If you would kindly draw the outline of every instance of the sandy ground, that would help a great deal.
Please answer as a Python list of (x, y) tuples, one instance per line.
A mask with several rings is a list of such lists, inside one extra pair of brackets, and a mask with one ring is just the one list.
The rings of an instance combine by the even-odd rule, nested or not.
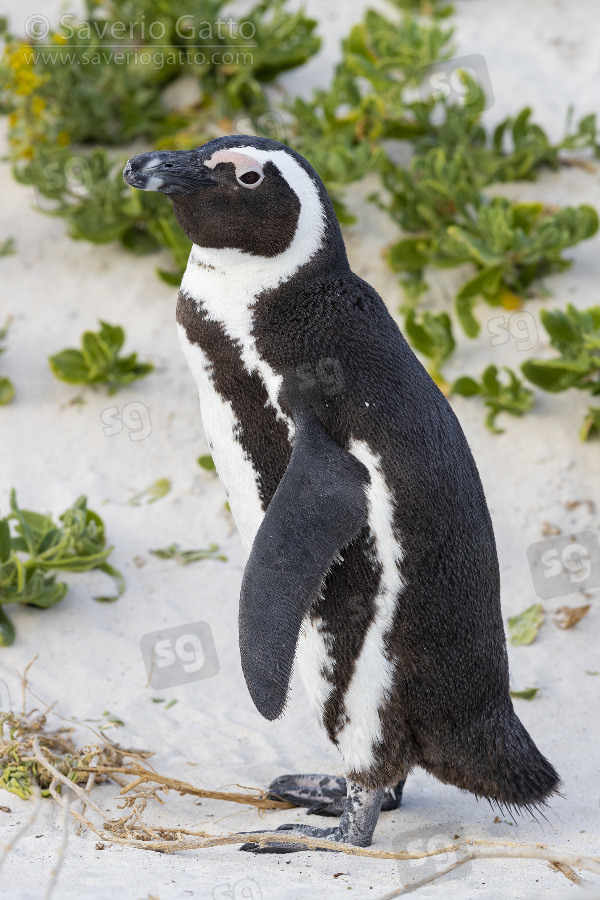
[[(35, 692), (69, 718), (99, 720), (107, 709), (125, 722), (124, 728), (109, 733), (124, 745), (154, 749), (157, 770), (214, 789), (237, 783), (262, 786), (281, 773), (295, 771), (341, 772), (341, 759), (314, 722), (300, 682), (294, 679), (291, 703), (283, 720), (268, 724), (253, 707), (242, 676), (237, 645), (237, 599), (245, 560), (241, 543), (224, 508), (224, 493), (217, 479), (199, 469), (195, 458), (208, 450), (201, 426), (195, 386), (182, 356), (174, 327), (175, 290), (163, 285), (152, 272), (159, 258), (134, 258), (116, 246), (100, 247), (70, 241), (61, 223), (36, 212), (32, 192), (14, 183), (6, 165), (0, 166), (0, 238), (14, 236), (18, 253), (0, 261), (2, 315), (14, 318), (1, 368), (17, 385), (16, 402), (2, 410), (1, 511), (6, 513), (10, 485), (16, 487), (21, 506), (61, 513), (82, 492), (105, 519), (115, 565), (125, 573), (128, 590), (117, 604), (99, 605), (90, 596), (106, 587), (103, 575), (77, 576), (66, 599), (51, 611), (9, 608), (17, 629), (17, 642), (0, 652), (0, 689), (16, 708), (21, 703), (17, 670), (39, 653), (29, 679)], [(519, 715), (564, 779), (564, 799), (555, 800), (545, 820), (495, 821), (495, 810), (417, 770), (410, 777), (401, 811), (382, 815), (373, 846), (382, 849), (430, 850), (459, 836), (547, 843), (594, 855), (600, 848), (599, 678), (586, 673), (599, 670), (600, 612), (595, 591), (589, 616), (570, 632), (555, 628), (550, 614), (563, 603), (580, 604), (577, 595), (545, 600), (546, 622), (532, 646), (509, 649), (513, 686), (541, 688), (534, 702), (516, 701)], [(477, 460), (493, 517), (501, 565), (505, 619), (537, 601), (525, 553), (548, 521), (567, 534), (600, 529), (599, 513), (580, 501), (598, 500), (598, 444), (581, 445), (576, 435), (586, 405), (584, 396), (540, 397), (534, 412), (521, 420), (507, 418), (505, 435), (488, 434), (478, 401), (453, 401)], [(112, 846), (98, 851), (94, 836), (71, 833), (55, 899), (120, 897), (124, 900), (234, 897), (270, 900), (351, 896), (375, 899), (444, 865), (439, 859), (401, 864), (311, 852), (284, 857), (255, 857), (226, 848), (166, 856)], [(497, 103), (487, 114), (490, 123), (530, 102), (553, 136), (560, 135), (567, 105), (575, 102), (577, 113), (599, 111), (595, 0), (577, 3), (465, 0), (456, 13), (458, 55), (478, 52), (486, 57)], [(129, 347), (156, 364), (156, 373), (113, 398), (91, 390), (79, 391), (52, 378), (46, 357), (76, 342), (100, 317), (126, 326)], [(140, 649), (143, 634), (200, 620), (211, 625), (220, 667), (219, 675), (159, 692), (149, 687)], [(422, 898), (527, 897), (567, 898), (573, 886), (543, 861), (475, 862), (419, 894)], [(0, 897), (28, 900), (43, 896), (60, 838), (56, 805), (46, 800), (38, 820), (9, 856), (0, 881)], [(394, 277), (383, 265), (379, 249), (394, 236), (388, 220), (363, 199), (374, 184), (354, 188), (348, 200), (362, 219), (345, 233), (354, 270), (374, 284), (395, 313), (401, 296)], [(220, 833), (270, 827), (304, 818), (304, 812), (255, 814), (252, 810), (172, 797), (151, 819)], [(326, 50), (302, 72), (284, 78), (288, 90), (304, 90), (325, 79), (336, 53), (337, 40), (362, 13), (363, 2), (352, 3), (350, 12), (330, 0), (306, 4), (323, 22)], [(550, 306), (597, 304), (599, 236), (573, 250), (574, 269), (548, 280)], [(481, 307), (482, 335), (477, 342), (462, 341), (448, 374), (478, 374), (489, 361), (512, 366), (547, 349), (542, 332), (537, 346), (521, 352), (514, 340), (492, 348), (486, 324), (498, 311)], [(511, 196), (560, 203), (600, 202), (599, 174), (570, 169), (510, 189)], [(134, 400), (146, 405), (150, 434), (143, 440), (130, 440), (127, 429), (112, 437), (104, 434), (103, 411)], [(147, 552), (175, 541), (188, 548), (218, 543), (228, 562), (208, 561), (181, 568)], [(28, 803), (4, 792), (0, 796), (0, 842), (8, 839), (28, 814)], [(172, 491), (156, 504), (131, 506), (129, 498), (162, 476), (172, 480)], [(440, 307), (452, 295), (456, 272), (436, 278), (433, 305)], [(34, 3), (9, 3), (15, 24), (39, 7)], [(179, 701), (170, 708), (151, 702), (157, 695)], [(99, 799), (109, 803), (115, 790), (100, 788)], [(600, 885), (600, 877), (583, 876), (589, 886)]]

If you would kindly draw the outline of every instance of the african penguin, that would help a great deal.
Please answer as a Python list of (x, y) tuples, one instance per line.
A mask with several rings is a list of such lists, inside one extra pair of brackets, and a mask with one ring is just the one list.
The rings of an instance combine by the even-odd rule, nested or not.
[[(239, 632), (242, 667), (256, 709), (272, 721), (284, 710), (294, 657), (310, 698), (331, 741), (342, 751), (346, 779), (314, 775), (284, 775), (271, 784), (271, 793), (323, 814), (342, 815), (338, 827), (281, 826), (284, 830), (369, 846), (381, 808), (398, 807), (406, 775), (416, 764), (445, 782), (505, 806), (541, 806), (559, 787), (559, 776), (535, 745), (512, 708), (500, 598), (499, 569), (491, 521), (475, 462), (452, 408), (413, 353), (376, 291), (350, 270), (340, 228), (324, 186), (309, 162), (285, 145), (272, 140), (240, 135), (218, 138), (192, 151), (146, 152), (128, 161), (124, 181), (138, 189), (160, 191), (172, 199), (175, 218), (193, 244), (178, 299), (177, 318), (182, 348), (198, 386), (203, 427), (249, 557), (240, 591)], [(306, 845), (269, 843), (260, 852), (290, 852)]]

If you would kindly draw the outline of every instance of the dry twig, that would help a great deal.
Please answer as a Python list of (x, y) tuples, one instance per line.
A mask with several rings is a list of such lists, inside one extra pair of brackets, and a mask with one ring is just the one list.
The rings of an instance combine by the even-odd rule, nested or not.
[[(383, 860), (413, 860), (453, 853), (459, 855), (445, 868), (415, 883), (398, 888), (379, 900), (386, 900), (417, 891), (473, 859), (511, 858), (544, 860), (570, 880), (579, 883), (575, 868), (600, 874), (600, 857), (591, 857), (538, 844), (532, 845), (471, 840), (452, 844), (437, 850), (410, 853), (406, 851), (392, 852), (359, 847), (286, 832), (262, 832), (216, 836), (203, 831), (177, 827), (152, 826), (142, 819), (149, 799), (163, 803), (157, 792), (174, 790), (180, 795), (190, 795), (254, 806), (259, 809), (289, 809), (292, 804), (268, 800), (260, 790), (252, 794), (205, 790), (158, 773), (141, 764), (152, 753), (141, 750), (126, 750), (94, 732), (102, 744), (77, 750), (71, 737), (73, 723), (50, 733), (46, 727), (46, 716), (52, 709), (48, 706), (42, 715), (1, 713), (1, 720), (10, 726), (12, 743), (7, 746), (22, 763), (37, 764), (37, 781), (63, 809), (62, 841), (58, 851), (59, 855), (46, 896), (50, 897), (62, 864), (68, 831), (67, 822), (70, 816), (97, 836), (102, 842), (165, 853), (202, 849), (250, 842), (262, 845), (270, 841), (304, 845), (309, 849), (332, 849), (345, 854)], [(114, 820), (89, 797), (95, 784), (113, 780), (121, 789), (119, 795), (128, 811), (120, 818)], [(32, 815), (3, 850), (0, 866), (20, 837), (36, 818), (41, 793), (35, 786), (36, 806)], [(79, 811), (70, 806), (68, 797), (59, 793), (58, 784), (73, 791), (81, 801)], [(99, 825), (86, 816), (87, 808), (101, 818)], [(8, 749), (0, 743), (0, 765)], [(85, 787), (77, 783), (86, 773), (88, 777)], [(125, 758), (134, 760), (125, 766)], [(30, 690), (23, 677), (24, 689)]]
[(294, 805), (285, 801), (267, 799), (261, 790), (250, 788), (245, 789), (256, 791), (259, 796), (232, 792), (213, 791), (197, 788), (188, 783), (152, 772), (139, 765), (132, 765), (126, 767), (104, 766), (79, 766), (73, 770), (79, 772), (88, 772), (98, 774), (108, 774), (119, 773), (134, 776), (136, 780), (124, 786), (120, 792), (121, 796), (133, 790), (142, 783), (153, 782), (162, 786), (164, 790), (176, 790), (180, 795), (189, 794), (200, 797), (226, 801), (254, 806), (259, 809), (292, 809)]

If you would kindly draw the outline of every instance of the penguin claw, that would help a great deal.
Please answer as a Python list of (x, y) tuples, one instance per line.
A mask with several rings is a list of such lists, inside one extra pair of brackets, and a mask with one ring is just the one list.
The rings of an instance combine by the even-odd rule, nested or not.
[[(312, 849), (327, 852), (335, 852), (337, 848), (310, 848), (306, 844), (282, 843), (271, 841), (263, 845), (251, 842), (242, 844), (239, 849), (246, 852), (252, 852), (256, 854), (273, 853), (289, 853), (306, 851)], [(283, 831), (301, 834), (311, 837), (326, 838), (334, 841), (344, 841), (339, 828), (317, 828), (310, 826), (288, 823), (278, 827), (275, 831)]]
[(307, 808), (306, 815), (319, 815), (327, 817), (340, 817), (343, 813), (345, 806), (345, 801), (341, 801), (339, 802), (333, 802), (329, 803), (325, 802), (317, 802)]

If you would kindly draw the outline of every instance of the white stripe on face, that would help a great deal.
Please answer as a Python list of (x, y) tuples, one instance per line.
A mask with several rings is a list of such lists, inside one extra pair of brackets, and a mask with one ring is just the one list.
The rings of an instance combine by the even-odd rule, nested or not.
[[(322, 246), (325, 223), (324, 214), (317, 187), (310, 176), (289, 153), (283, 150), (269, 151), (248, 147), (235, 148), (244, 152), (264, 166), (269, 161), (275, 165), (299, 199), (301, 206), (295, 235), (287, 249), (274, 257), (261, 257), (233, 248), (220, 249), (193, 247), (191, 259), (213, 268), (202, 272), (203, 289), (209, 286), (211, 273), (219, 284), (217, 289), (220, 296), (223, 286), (217, 275), (227, 273), (227, 298), (223, 298), (222, 306), (235, 304), (241, 287), (246, 297), (252, 297), (289, 279), (303, 264), (307, 263)], [(193, 280), (193, 273), (188, 270), (181, 287), (195, 297), (193, 286), (187, 279)]]

